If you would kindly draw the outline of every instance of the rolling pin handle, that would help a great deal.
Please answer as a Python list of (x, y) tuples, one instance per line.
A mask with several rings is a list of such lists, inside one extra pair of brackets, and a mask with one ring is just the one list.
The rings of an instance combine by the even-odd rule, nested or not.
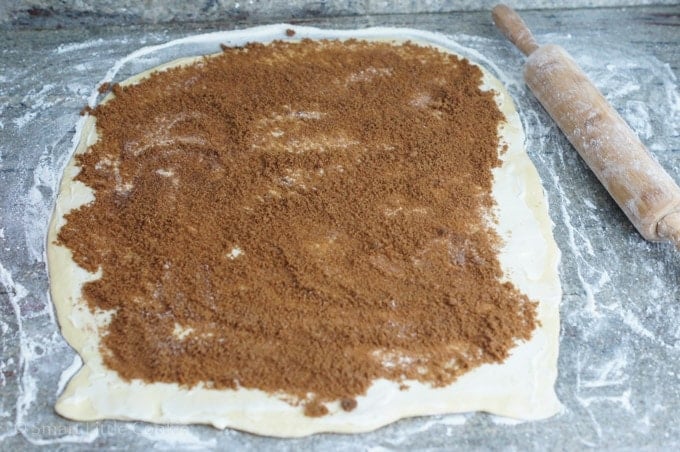
[(498, 4), (492, 10), (492, 16), (495, 23), (498, 28), (505, 36), (509, 40), (521, 51), (528, 56), (539, 47), (531, 32), (522, 19), (513, 9), (503, 4)]
[(674, 212), (667, 215), (659, 221), (657, 228), (657, 232), (660, 237), (670, 240), (675, 245), (678, 250), (680, 250), (680, 212)]

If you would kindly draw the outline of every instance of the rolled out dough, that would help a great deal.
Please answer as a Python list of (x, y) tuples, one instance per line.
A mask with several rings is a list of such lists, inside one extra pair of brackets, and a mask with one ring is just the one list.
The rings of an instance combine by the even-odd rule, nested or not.
[[(503, 364), (484, 365), (465, 374), (448, 387), (434, 388), (416, 381), (408, 381), (408, 390), (400, 390), (397, 381), (376, 380), (366, 395), (357, 397), (358, 407), (347, 413), (336, 404), (328, 404), (329, 415), (313, 418), (304, 416), (302, 407), (286, 403), (283, 397), (252, 389), (218, 390), (196, 387), (189, 389), (166, 383), (127, 382), (103, 365), (99, 349), (99, 329), (107, 323), (107, 312), (91, 313), (81, 295), (82, 285), (100, 275), (88, 273), (73, 262), (70, 250), (54, 243), (68, 212), (95, 199), (92, 190), (73, 178), (80, 172), (74, 158), (97, 140), (94, 117), (87, 118), (72, 159), (65, 169), (49, 230), (47, 251), (52, 295), (63, 335), (83, 359), (83, 366), (71, 380), (56, 403), (56, 411), (64, 417), (82, 421), (105, 419), (135, 420), (162, 423), (205, 423), (220, 428), (229, 427), (264, 435), (294, 437), (320, 432), (360, 432), (372, 430), (404, 417), (474, 411), (482, 411), (523, 420), (536, 420), (554, 415), (561, 407), (554, 391), (558, 348), (560, 283), (557, 270), (560, 254), (552, 236), (545, 198), (538, 175), (524, 148), (524, 136), (519, 118), (509, 94), (497, 79), (482, 67), (484, 88), (494, 90), (496, 100), (507, 121), (500, 126), (501, 146), (507, 143), (507, 150), (501, 154), (502, 166), (494, 170), (493, 194), (497, 202), (497, 231), (504, 241), (500, 258), (505, 277), (531, 299), (539, 302), (537, 314), (540, 324), (529, 341), (519, 344)], [(398, 37), (452, 52), (456, 45), (441, 35), (406, 29), (369, 29), (361, 31), (333, 31), (296, 26), (297, 38), (350, 38), (388, 40)], [(205, 39), (220, 42), (268, 41), (284, 38), (285, 24), (207, 35)], [(196, 58), (185, 58), (151, 69), (155, 71), (192, 62)], [(122, 84), (133, 84), (150, 75), (148, 70), (127, 80)]]

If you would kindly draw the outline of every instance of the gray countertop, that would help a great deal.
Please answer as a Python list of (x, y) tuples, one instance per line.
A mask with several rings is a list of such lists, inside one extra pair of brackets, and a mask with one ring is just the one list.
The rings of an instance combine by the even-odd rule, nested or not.
[[(107, 0), (58, 0), (0, 0), (0, 27), (60, 28), (87, 25), (125, 25), (172, 22), (238, 20), (275, 20), (280, 22), (301, 19), (358, 15), (387, 14), (446, 13), (460, 11), (487, 11), (497, 4), (498, 0), (302, 0), (196, 0), (192, 1), (178, 0), (118, 0), (114, 2)], [(518, 10), (564, 8), (621, 7), (647, 5), (676, 5), (678, 0), (570, 0), (566, 2), (561, 0), (506, 0), (507, 4)]]
[[(330, 28), (354, 28), (380, 25), (417, 28), (450, 34), (506, 83), (518, 106), (527, 134), (527, 149), (539, 172), (548, 195), (555, 236), (563, 255), (560, 270), (563, 288), (558, 393), (564, 410), (553, 418), (539, 422), (518, 423), (480, 413), (407, 419), (371, 433), (356, 435), (317, 435), (303, 439), (281, 440), (201, 426), (169, 426), (119, 422), (78, 423), (59, 418), (52, 409), (58, 392), (79, 361), (60, 335), (49, 297), (44, 251), (46, 230), (61, 172), (72, 151), (78, 114), (111, 68), (134, 50), (192, 34), (250, 26), (252, 21), (116, 27), (106, 26), (46, 30), (0, 29), (0, 309), (0, 449), (46, 448), (88, 450), (94, 447), (184, 449), (222, 448), (295, 450), (302, 449), (354, 450), (359, 449), (580, 449), (586, 447), (621, 449), (671, 449), (680, 447), (680, 254), (669, 245), (647, 243), (639, 236), (521, 81), (522, 56), (493, 29), (488, 11), (463, 13), (392, 15), (305, 19), (302, 24)], [(522, 14), (541, 42), (554, 42), (567, 48), (676, 181), (680, 181), (680, 92), (677, 79), (680, 62), (680, 6), (609, 9), (526, 11)], [(177, 55), (150, 53), (121, 65), (116, 81)]]

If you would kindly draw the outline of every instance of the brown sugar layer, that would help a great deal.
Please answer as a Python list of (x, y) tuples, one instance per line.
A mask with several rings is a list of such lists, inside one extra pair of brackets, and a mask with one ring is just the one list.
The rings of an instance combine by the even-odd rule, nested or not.
[(69, 213), (58, 242), (72, 250), (75, 263), (102, 277), (85, 285), (82, 294), (92, 310), (114, 310), (111, 322), (102, 333), (101, 347), (105, 364), (125, 378), (223, 388), (256, 388), (306, 404), (307, 415), (325, 415), (324, 402), (335, 401), (351, 411), (374, 379), (415, 380), (442, 387), (480, 364), (503, 361), (517, 341), (529, 339), (536, 324), (536, 306), (503, 277), (497, 257), (499, 240), (491, 226), (493, 168), (500, 165), (498, 127), (503, 118), (490, 92), (480, 90), (482, 71), (466, 60), (431, 48), (407, 44), (302, 40), (232, 48), (193, 64), (157, 73), (133, 86), (113, 85), (114, 99), (94, 109), (99, 141), (77, 158), (82, 170), (76, 178), (95, 190), (95, 201)]

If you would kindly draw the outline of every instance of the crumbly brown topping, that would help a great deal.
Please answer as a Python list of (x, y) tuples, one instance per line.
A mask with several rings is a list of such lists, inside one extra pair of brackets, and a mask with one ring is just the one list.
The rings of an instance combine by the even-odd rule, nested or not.
[(428, 47), (406, 44), (302, 40), (232, 48), (188, 66), (161, 71), (133, 86), (113, 85), (114, 99), (94, 109), (100, 140), (77, 159), (82, 170), (76, 179), (95, 189), (95, 201), (68, 214), (58, 241), (72, 250), (75, 262), (90, 272), (102, 270), (102, 278), (86, 284), (82, 292), (91, 309), (116, 310), (101, 340), (105, 364), (125, 378), (223, 388), (256, 388), (306, 403), (305, 413), (312, 416), (326, 414), (325, 402), (340, 401), (343, 409), (351, 411), (374, 379), (417, 380), (441, 387), (481, 364), (503, 361), (517, 340), (528, 339), (536, 324), (535, 305), (502, 278), (497, 252), (499, 240), (488, 222), (493, 204), (491, 169), (499, 165), (497, 127), (502, 118), (491, 93), (480, 90), (482, 71), (466, 60)]

